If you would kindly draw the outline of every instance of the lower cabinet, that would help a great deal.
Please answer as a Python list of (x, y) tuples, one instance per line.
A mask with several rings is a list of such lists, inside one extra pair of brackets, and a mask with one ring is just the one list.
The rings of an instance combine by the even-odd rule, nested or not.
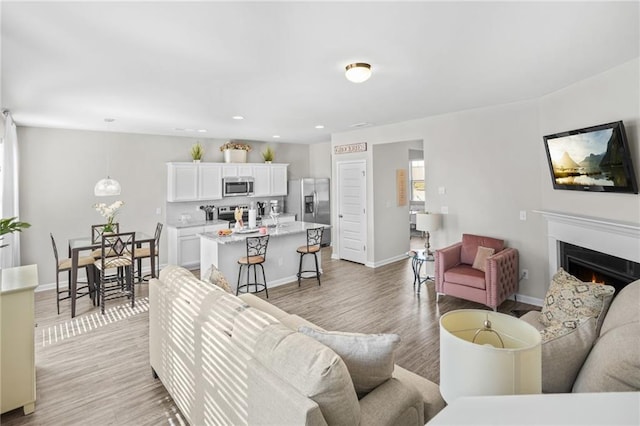
[(200, 267), (200, 237), (197, 235), (206, 232), (216, 232), (221, 229), (228, 229), (228, 223), (214, 225), (198, 226), (180, 228), (168, 227), (168, 260), (169, 264), (179, 265), (189, 269), (196, 269)]
[(36, 390), (34, 333), (35, 325), (34, 300), (34, 291), (38, 284), (37, 265), (29, 265), (12, 268), (1, 269), (0, 290), (0, 412), (3, 413), (21, 407), (25, 415), (33, 412), (35, 408)]

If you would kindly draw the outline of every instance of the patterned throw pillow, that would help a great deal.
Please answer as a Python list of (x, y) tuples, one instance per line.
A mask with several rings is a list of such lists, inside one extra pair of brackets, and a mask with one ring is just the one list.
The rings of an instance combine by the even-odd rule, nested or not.
[(613, 296), (615, 289), (611, 286), (580, 281), (560, 268), (553, 278), (545, 298), (540, 318), (540, 322), (546, 326), (558, 325), (568, 321), (573, 321), (584, 318), (596, 318), (598, 324), (597, 328), (599, 332), (600, 325)]
[(231, 293), (231, 290), (228, 282), (220, 270), (217, 269), (215, 265), (212, 264), (209, 270), (205, 273), (204, 277), (207, 277), (207, 281), (221, 288), (226, 292)]

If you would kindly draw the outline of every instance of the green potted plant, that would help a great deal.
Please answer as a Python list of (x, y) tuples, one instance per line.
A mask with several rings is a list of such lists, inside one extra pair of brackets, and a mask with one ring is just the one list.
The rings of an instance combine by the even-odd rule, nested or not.
[(262, 156), (266, 164), (267, 163), (271, 163), (274, 159), (274, 153), (273, 149), (269, 146), (268, 145), (263, 153), (262, 151)]
[(192, 158), (194, 162), (200, 162), (204, 154), (204, 149), (200, 143), (201, 142), (198, 142), (192, 146), (190, 151)]
[(2, 244), (1, 242), (3, 238), (3, 235), (15, 232), (22, 232), (22, 229), (28, 228), (31, 226), (29, 223), (23, 222), (18, 221), (16, 217), (10, 218), (4, 218), (0, 219), (0, 248), (7, 246), (9, 244)]

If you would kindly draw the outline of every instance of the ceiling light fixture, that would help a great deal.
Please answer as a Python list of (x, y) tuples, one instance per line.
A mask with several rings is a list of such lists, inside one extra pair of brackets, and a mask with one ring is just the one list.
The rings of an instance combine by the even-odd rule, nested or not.
[(315, 128), (318, 129), (324, 129), (325, 126), (323, 125), (316, 125)]
[(272, 137), (278, 139), (276, 138), (280, 138), (280, 135), (273, 135)]
[(365, 63), (357, 62), (359, 63), (352, 63), (346, 66), (346, 70), (345, 75), (348, 80), (355, 83), (360, 83), (365, 81), (369, 79), (371, 75), (371, 64)]
[[(109, 151), (105, 147), (106, 153), (106, 171), (107, 177), (98, 181), (94, 187), (94, 196), (111, 196), (120, 195), (121, 191), (121, 186), (117, 180), (110, 178), (109, 173)], [(108, 131), (109, 124), (116, 120), (112, 118), (104, 118)]]
[(237, 120), (243, 120), (244, 118), (244, 117), (240, 115), (239, 115), (232, 116), (232, 119)]

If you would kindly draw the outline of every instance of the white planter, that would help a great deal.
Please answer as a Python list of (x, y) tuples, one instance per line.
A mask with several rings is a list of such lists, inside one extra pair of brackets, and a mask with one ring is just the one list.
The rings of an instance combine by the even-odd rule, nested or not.
[(224, 158), (224, 163), (247, 163), (247, 150), (242, 150), (235, 149), (231, 150), (223, 150)]

